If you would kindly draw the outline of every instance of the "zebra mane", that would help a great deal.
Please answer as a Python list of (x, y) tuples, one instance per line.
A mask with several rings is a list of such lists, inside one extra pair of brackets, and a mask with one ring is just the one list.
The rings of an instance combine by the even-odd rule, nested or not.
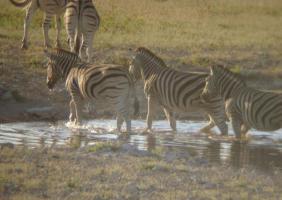
[(163, 60), (148, 49), (144, 47), (140, 47), (136, 49), (135, 52), (140, 53), (142, 55), (147, 59), (151, 60), (156, 64), (159, 66), (166, 67), (167, 67), (167, 66)]
[(77, 58), (78, 58), (78, 55), (77, 54), (64, 49), (58, 48), (54, 49), (56, 50), (56, 54), (59, 55), (63, 55), (61, 54), (66, 55), (68, 55), (73, 56)]
[(237, 82), (239, 82), (244, 85), (246, 85), (246, 83), (244, 79), (240, 75), (235, 73), (231, 71), (225, 67), (221, 65), (216, 65), (218, 66), (213, 66), (211, 67), (213, 71), (217, 73), (217, 72), (221, 74), (219, 75), (223, 75), (226, 76), (226, 75), (233, 80)]

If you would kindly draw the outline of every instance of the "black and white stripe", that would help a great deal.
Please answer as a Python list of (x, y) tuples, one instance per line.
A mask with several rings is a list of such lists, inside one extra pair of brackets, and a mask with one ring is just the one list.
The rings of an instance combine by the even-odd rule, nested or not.
[(100, 18), (96, 9), (92, 1), (93, 0), (83, 0), (85, 1), (77, 0), (69, 0), (66, 11), (65, 16), (65, 21), (66, 29), (68, 36), (69, 44), (72, 52), (79, 53), (80, 57), (85, 60), (87, 56), (87, 61), (90, 62), (92, 57), (93, 51), (93, 41), (95, 33), (98, 29), (100, 24)]
[(11, 3), (17, 7), (26, 8), (26, 15), (24, 23), (24, 33), (22, 43), (22, 49), (28, 49), (29, 29), (32, 18), (34, 15), (37, 9), (40, 8), (44, 13), (43, 31), (44, 35), (44, 43), (45, 47), (51, 47), (50, 37), (49, 39), (48, 32), (50, 27), (52, 16), (54, 16), (55, 14), (56, 20), (56, 47), (60, 47), (60, 45), (61, 20), (60, 16), (64, 13), (66, 7), (67, 1), (68, 0), (26, 0), (22, 2), (18, 2), (14, 0), (10, 0)]
[(207, 80), (205, 88), (202, 95), (203, 99), (207, 99), (215, 95), (220, 95), (224, 99), (226, 106), (226, 110), (232, 124), (235, 133), (238, 138), (245, 135), (250, 128), (254, 128), (258, 130), (265, 131), (273, 131), (282, 128), (282, 94), (275, 93), (271, 92), (266, 92), (258, 90), (248, 87), (243, 79), (239, 75), (234, 73), (223, 67), (219, 66), (212, 66), (211, 69), (211, 73)]
[(49, 59), (47, 71), (47, 84), (50, 89), (52, 89), (60, 77), (65, 81), (67, 90), (71, 96), (70, 109), (70, 120), (79, 123), (80, 121), (80, 113), (83, 99), (88, 100), (101, 101), (113, 107), (117, 113), (117, 127), (119, 131), (124, 120), (126, 123), (127, 131), (130, 131), (131, 127), (131, 122), (129, 116), (129, 111), (130, 97), (135, 94), (133, 81), (126, 66), (108, 64), (92, 65), (81, 61), (77, 54), (58, 49), (56, 52), (49, 52), (45, 51), (45, 53)]
[(224, 111), (224, 104), (220, 97), (215, 97), (204, 103), (202, 101), (200, 97), (205, 85), (205, 78), (209, 75), (205, 73), (181, 72), (167, 67), (163, 61), (146, 48), (140, 47), (135, 51), (133, 60), (131, 61), (130, 72), (135, 79), (142, 77), (144, 81), (144, 91), (148, 99), (147, 128), (149, 131), (152, 127), (152, 120), (155, 110), (156, 105), (161, 105), (170, 123), (172, 129), (176, 131), (176, 122), (174, 116), (174, 112), (204, 111), (209, 115), (210, 120), (209, 124), (202, 129), (206, 131), (217, 125), (223, 134), (227, 134), (227, 126), (225, 122), (226, 117)]

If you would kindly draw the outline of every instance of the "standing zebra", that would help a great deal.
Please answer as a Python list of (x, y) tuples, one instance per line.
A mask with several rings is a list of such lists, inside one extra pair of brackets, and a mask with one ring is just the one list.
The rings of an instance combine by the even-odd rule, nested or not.
[(194, 73), (190, 72), (188, 73), (177, 71), (167, 67), (163, 61), (146, 48), (140, 47), (135, 51), (135, 56), (131, 62), (130, 68), (130, 72), (135, 79), (143, 78), (144, 84), (144, 91), (148, 101), (147, 120), (147, 130), (151, 131), (152, 125), (152, 119), (155, 112), (155, 105), (161, 105), (169, 122), (172, 129), (176, 131), (176, 123), (173, 112), (203, 111), (207, 113), (210, 119), (209, 124), (202, 129), (202, 131), (207, 131), (216, 125), (217, 125), (221, 132), (221, 134), (226, 134), (228, 129), (225, 120), (226, 118), (224, 110), (224, 104), (219, 96), (213, 98), (204, 104), (201, 100), (200, 96), (205, 85), (205, 78), (209, 75), (204, 73)]
[(61, 23), (61, 19), (60, 17), (65, 10), (65, 5), (66, 7), (67, 0), (26, 0), (22, 2), (17, 2), (14, 0), (10, 0), (10, 1), (14, 6), (23, 8), (26, 7), (26, 15), (24, 25), (24, 33), (22, 41), (22, 49), (27, 49), (28, 47), (28, 36), (31, 20), (37, 9), (40, 8), (45, 13), (44, 18), (43, 26), (44, 42), (45, 47), (47, 48), (51, 47), (50, 40), (48, 34), (48, 33), (50, 26), (52, 16), (55, 15), (56, 17), (56, 30), (57, 28), (56, 37), (56, 47), (60, 47), (61, 46), (60, 41)]
[(93, 40), (95, 32), (98, 30), (100, 22), (100, 18), (97, 11), (94, 6), (91, 0), (83, 0), (85, 1), (77, 0), (71, 0), (67, 5), (65, 16), (65, 20), (66, 30), (67, 31), (69, 44), (72, 52), (77, 52), (84, 61), (87, 57), (87, 62), (91, 62), (93, 51)]
[(78, 124), (80, 123), (80, 112), (82, 108), (82, 100), (85, 99), (89, 100), (102, 101), (114, 107), (117, 113), (117, 127), (120, 132), (123, 121), (125, 120), (127, 132), (131, 130), (131, 122), (129, 118), (129, 99), (132, 94), (135, 94), (133, 81), (129, 73), (128, 68), (124, 66), (107, 64), (95, 65), (88, 64), (81, 61), (77, 54), (66, 51), (57, 48), (56, 52), (49, 52), (45, 49), (45, 53), (49, 60), (47, 70), (47, 84), (49, 89), (52, 89), (61, 77), (65, 81), (66, 87), (71, 97), (70, 106), (70, 115), (69, 120)]
[(231, 72), (227, 69), (220, 66), (212, 66), (211, 69), (210, 75), (207, 79), (205, 88), (202, 94), (203, 100), (208, 99), (215, 95), (219, 95), (223, 98), (225, 102), (225, 106), (227, 114), (230, 119), (235, 133), (237, 138), (240, 138), (241, 136), (245, 136), (249, 129), (252, 127), (258, 130), (265, 131), (273, 131), (282, 128), (282, 94), (279, 94), (271, 92), (265, 92), (254, 89), (247, 86), (244, 80), (238, 75)]

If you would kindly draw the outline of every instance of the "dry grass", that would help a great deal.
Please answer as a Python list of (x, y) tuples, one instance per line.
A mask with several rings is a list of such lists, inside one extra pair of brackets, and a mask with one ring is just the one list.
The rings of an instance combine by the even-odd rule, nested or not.
[(207, 162), (197, 161), (197, 157), (191, 157), (166, 161), (165, 156), (165, 150), (160, 154), (154, 154), (150, 153), (146, 154), (136, 152), (132, 154), (117, 144), (104, 144), (99, 146), (94, 152), (92, 147), (89, 149), (31, 149), (21, 148), (11, 149), (5, 148), (0, 151), (0, 199), (72, 199), (112, 199), (162, 199), (166, 200), (175, 199), (281, 199), (281, 177), (279, 173), (275, 175), (264, 175), (252, 170), (235, 170), (231, 168), (222, 166), (211, 166)]

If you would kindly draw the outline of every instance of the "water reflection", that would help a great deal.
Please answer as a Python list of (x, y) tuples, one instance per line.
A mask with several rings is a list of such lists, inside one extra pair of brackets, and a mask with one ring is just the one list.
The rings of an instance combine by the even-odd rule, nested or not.
[(171, 159), (180, 159), (184, 157), (195, 156), (202, 158), (208, 162), (231, 166), (238, 168), (246, 167), (250, 167), (267, 171), (278, 169), (282, 170), (282, 145), (281, 141), (282, 135), (282, 131), (275, 134), (262, 133), (253, 131), (251, 140), (247, 142), (241, 142), (229, 140), (215, 139), (209, 139), (206, 134), (196, 133), (203, 124), (202, 122), (178, 122), (179, 130), (177, 134), (172, 133), (166, 121), (159, 121), (155, 123), (155, 130), (153, 134), (143, 135), (142, 131), (145, 126), (145, 121), (133, 121), (134, 134), (123, 136), (119, 136), (115, 130), (115, 120), (96, 120), (94, 121), (89, 121), (85, 126), (77, 128), (68, 127), (64, 122), (59, 122), (55, 124), (51, 124), (46, 122), (22, 123), (2, 124), (0, 127), (0, 147), (4, 146), (8, 144), (19, 145), (23, 145), (33, 147), (37, 146), (43, 148), (48, 147), (50, 148), (62, 145), (68, 146), (71, 148), (79, 148), (94, 144), (98, 141), (112, 141), (119, 140), (124, 143), (128, 143), (143, 151), (153, 151), (157, 148), (163, 148), (163, 151), (173, 153)]
[(205, 142), (197, 146), (193, 145), (193, 140), (189, 141), (189, 136), (187, 136), (187, 141), (182, 141), (183, 145), (179, 145), (178, 137), (177, 135), (165, 136), (151, 134), (147, 136), (132, 136), (130, 143), (136, 146), (138, 149), (151, 151), (155, 149), (157, 146), (161, 146), (167, 151), (173, 152), (177, 153), (183, 157), (183, 154), (187, 153), (186, 154), (194, 156), (198, 156), (209, 161), (210, 163), (214, 163), (228, 165), (238, 168), (249, 167), (262, 170), (267, 171), (278, 169), (282, 170), (282, 155), (281, 146), (256, 145), (251, 142), (241, 142), (237, 141), (227, 142), (217, 141), (205, 139)]

